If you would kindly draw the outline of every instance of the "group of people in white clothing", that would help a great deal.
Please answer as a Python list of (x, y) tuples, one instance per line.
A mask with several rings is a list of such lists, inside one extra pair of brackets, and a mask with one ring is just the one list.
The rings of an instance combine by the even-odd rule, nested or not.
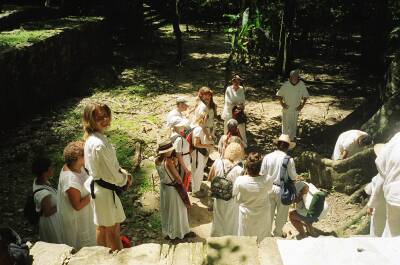
[(84, 141), (71, 142), (64, 148), (64, 165), (61, 169), (57, 191), (51, 187), (49, 180), (53, 175), (53, 170), (50, 159), (40, 158), (34, 161), (32, 168), (35, 178), (33, 185), (34, 199), (36, 210), (40, 214), (39, 227), (39, 236), (42, 241), (67, 244), (77, 249), (87, 246), (98, 245), (108, 247), (112, 250), (122, 249), (122, 243), (120, 237), (120, 223), (126, 219), (119, 195), (130, 186), (132, 181), (131, 176), (128, 172), (120, 167), (116, 155), (115, 149), (104, 134), (105, 129), (111, 125), (111, 110), (107, 105), (98, 103), (89, 103), (85, 108), (83, 113)]

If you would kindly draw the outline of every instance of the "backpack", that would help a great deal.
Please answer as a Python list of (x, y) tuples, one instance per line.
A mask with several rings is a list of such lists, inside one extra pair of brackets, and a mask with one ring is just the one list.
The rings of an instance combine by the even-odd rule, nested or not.
[(296, 197), (296, 191), (293, 180), (288, 177), (287, 171), (287, 167), (290, 160), (290, 156), (286, 155), (283, 160), (282, 165), (282, 167), (280, 173), (280, 185), (281, 189), (280, 193), (281, 201), (283, 205), (289, 205), (293, 203), (295, 201)]
[(37, 212), (36, 209), (36, 207), (34, 199), (34, 195), (38, 192), (42, 190), (44, 190), (47, 188), (40, 188), (38, 189), (37, 189), (32, 193), (27, 196), (24, 208), (24, 215), (28, 222), (34, 226), (36, 226), (38, 225), (41, 214), (41, 212)]
[(318, 218), (322, 212), (324, 208), (326, 193), (321, 191), (319, 191), (313, 194), (310, 191), (310, 193), (313, 197), (310, 204), (309, 208), (307, 212), (307, 217), (311, 217)]
[(33, 263), (33, 259), (31, 255), (29, 255), (29, 247), (24, 243), (22, 241), (19, 235), (12, 229), (8, 227), (0, 227), (0, 260), (1, 264), (20, 265), (30, 265)]
[(230, 173), (232, 169), (241, 164), (240, 162), (234, 165), (226, 172), (224, 167), (223, 160), (221, 159), (223, 167), (224, 174), (222, 177), (218, 176), (216, 176), (212, 179), (211, 184), (211, 196), (217, 199), (221, 199), (227, 201), (231, 199), (232, 198), (233, 182), (225, 177)]

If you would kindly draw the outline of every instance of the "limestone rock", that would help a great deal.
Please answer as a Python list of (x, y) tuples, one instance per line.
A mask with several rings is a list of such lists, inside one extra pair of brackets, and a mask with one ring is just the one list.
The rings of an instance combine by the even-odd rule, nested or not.
[(258, 248), (256, 240), (256, 237), (241, 237), (225, 236), (223, 237), (207, 238), (207, 243), (206, 247), (207, 253), (207, 264), (212, 265), (247, 265), (259, 265), (258, 252)]
[(68, 265), (102, 265), (111, 264), (111, 259), (112, 261), (113, 254), (109, 254), (109, 248), (99, 246), (95, 246), (93, 247), (85, 247), (79, 250), (76, 254), (71, 257), (68, 263)]
[(205, 257), (204, 248), (202, 243), (181, 243), (176, 246), (173, 255), (172, 261), (173, 261), (172, 265), (185, 265), (189, 264), (194, 265), (200, 265), (204, 264)]
[(74, 249), (68, 245), (60, 244), (54, 244), (43, 242), (38, 242), (30, 249), (30, 253), (33, 257), (33, 265), (63, 265), (66, 260), (71, 257), (72, 253)]
[(283, 262), (280, 255), (279, 249), (276, 242), (275, 238), (268, 237), (270, 238), (266, 238), (260, 243), (258, 252), (260, 263), (262, 265), (283, 265)]
[(124, 249), (117, 253), (111, 260), (110, 264), (133, 265), (158, 265), (160, 260), (161, 245), (153, 243), (145, 244), (133, 247), (128, 249)]

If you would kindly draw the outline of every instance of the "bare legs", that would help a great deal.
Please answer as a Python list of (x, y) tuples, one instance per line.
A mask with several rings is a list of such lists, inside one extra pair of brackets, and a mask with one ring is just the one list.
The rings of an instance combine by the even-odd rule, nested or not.
[(97, 226), (96, 231), (96, 240), (98, 245), (100, 246), (109, 247), (112, 251), (117, 250), (121, 250), (122, 248), (122, 244), (120, 238), (120, 224), (116, 224), (108, 227), (102, 226)]

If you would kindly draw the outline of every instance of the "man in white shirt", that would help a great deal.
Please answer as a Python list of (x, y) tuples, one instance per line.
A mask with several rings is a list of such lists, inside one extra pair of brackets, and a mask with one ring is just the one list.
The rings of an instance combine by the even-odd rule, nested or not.
[[(400, 132), (394, 135), (389, 142), (383, 146), (381, 144), (374, 147), (375, 152), (377, 155), (375, 162), (378, 171), (383, 181), (378, 181), (374, 190), (368, 203), (368, 208), (376, 208), (379, 203), (381, 194), (383, 193), (386, 204), (386, 224), (383, 232), (382, 237), (391, 237), (400, 236), (400, 151)], [(381, 147), (383, 148), (376, 148)]]
[(286, 81), (278, 91), (276, 95), (277, 96), (282, 107), (282, 134), (286, 134), (290, 136), (291, 141), (295, 140), (297, 128), (297, 122), (299, 113), (305, 105), (309, 95), (308, 91), (303, 81), (300, 80), (299, 75), (299, 70), (294, 70), (290, 72), (289, 81)]
[(185, 97), (180, 97), (176, 99), (176, 106), (173, 110), (168, 113), (166, 120), (166, 124), (167, 128), (170, 128), (171, 126), (172, 119), (175, 117), (185, 118), (186, 117), (182, 114), (189, 108), (188, 101)]
[[(276, 236), (287, 237), (283, 233), (282, 229), (288, 218), (288, 214), (289, 206), (282, 204), (281, 200), (281, 196), (280, 177), (282, 168), (282, 164), (288, 150), (293, 148), (295, 145), (290, 139), (288, 135), (281, 135), (276, 142), (277, 148), (278, 150), (266, 155), (263, 160), (261, 167), (260, 174), (266, 177), (270, 176), (274, 177), (272, 190), (269, 195), (269, 199), (271, 207), (271, 215), (270, 213), (271, 222), (272, 224), (275, 215), (275, 228), (273, 233), (275, 237)], [(297, 175), (293, 158), (290, 158), (287, 167), (287, 173), (289, 178), (293, 180), (297, 179)]]
[(336, 143), (332, 157), (332, 160), (339, 160), (348, 158), (361, 151), (366, 147), (372, 144), (372, 138), (365, 132), (358, 130), (349, 130), (340, 134)]

